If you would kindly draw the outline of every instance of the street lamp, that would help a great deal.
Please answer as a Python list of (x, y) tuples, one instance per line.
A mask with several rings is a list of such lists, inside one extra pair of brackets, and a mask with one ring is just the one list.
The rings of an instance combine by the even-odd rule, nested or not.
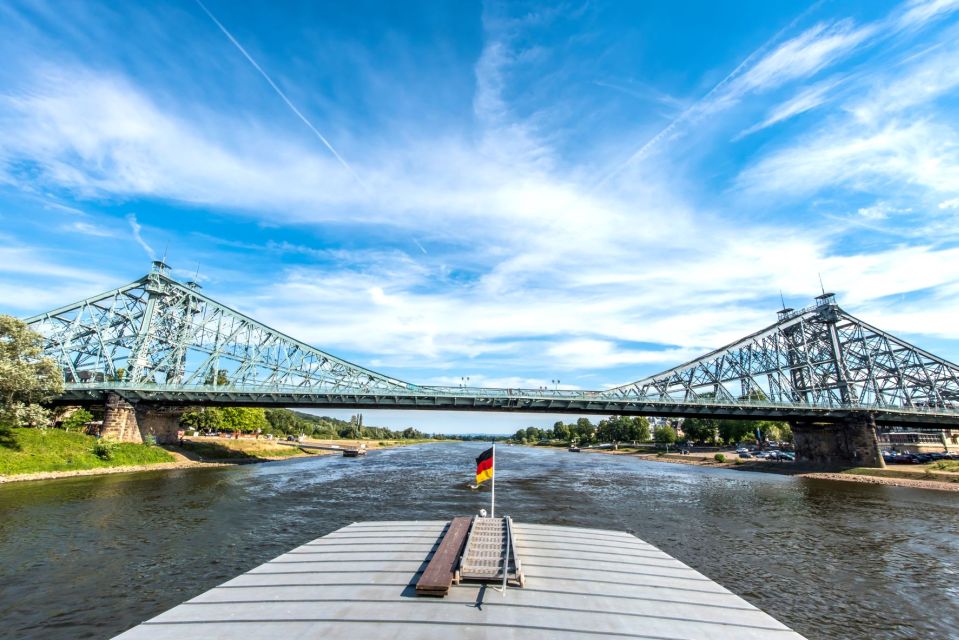
[(558, 379), (554, 379), (550, 381), (554, 386), (554, 390), (556, 390), (558, 389), (558, 385), (560, 382), (560, 380)]
[(461, 388), (465, 388), (469, 386), (470, 377), (466, 376), (465, 377), (461, 377), (461, 382), (460, 386)]

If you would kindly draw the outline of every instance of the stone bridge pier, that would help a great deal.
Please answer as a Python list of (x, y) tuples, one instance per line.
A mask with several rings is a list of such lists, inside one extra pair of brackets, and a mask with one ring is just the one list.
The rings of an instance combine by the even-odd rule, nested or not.
[(134, 405), (124, 400), (120, 395), (111, 392), (105, 396), (105, 409), (101, 436), (114, 441), (140, 443), (144, 442), (149, 435), (155, 437), (157, 443), (176, 443), (180, 418), (186, 409), (182, 407), (168, 407), (148, 405)]
[(794, 437), (797, 462), (826, 467), (861, 467), (884, 468), (885, 464), (879, 446), (874, 418), (871, 414), (864, 412), (850, 416), (845, 421), (837, 423), (790, 422)]

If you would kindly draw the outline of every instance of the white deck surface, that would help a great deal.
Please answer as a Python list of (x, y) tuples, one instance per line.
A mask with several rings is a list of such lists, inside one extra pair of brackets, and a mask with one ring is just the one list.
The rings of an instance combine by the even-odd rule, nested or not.
[(505, 596), (487, 585), (456, 584), (445, 599), (417, 597), (413, 586), (444, 529), (446, 521), (358, 522), (300, 547), (223, 584), (118, 636), (124, 640), (179, 640), (191, 638), (237, 638), (242, 640), (403, 638), (472, 639), (623, 637), (661, 639), (801, 639), (800, 635), (701, 574), (642, 540), (623, 532), (514, 523), (517, 549), (526, 577), (526, 587), (508, 589)]

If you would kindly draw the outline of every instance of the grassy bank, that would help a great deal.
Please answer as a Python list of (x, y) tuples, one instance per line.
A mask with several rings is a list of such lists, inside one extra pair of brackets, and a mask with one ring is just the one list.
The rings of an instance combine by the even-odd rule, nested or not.
[(10, 475), (56, 471), (68, 471), (173, 462), (175, 458), (160, 447), (132, 443), (107, 444), (91, 436), (54, 429), (41, 430), (28, 428), (10, 429), (0, 427), (0, 475)]

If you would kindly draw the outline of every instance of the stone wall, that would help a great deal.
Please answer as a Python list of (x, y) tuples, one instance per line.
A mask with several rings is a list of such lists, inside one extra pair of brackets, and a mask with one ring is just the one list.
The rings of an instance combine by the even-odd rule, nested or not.
[(875, 424), (871, 415), (866, 414), (850, 418), (841, 423), (791, 423), (794, 436), (797, 462), (826, 467), (866, 467), (881, 468), (885, 467), (881, 454), (875, 428)]
[(122, 442), (142, 443), (147, 436), (154, 436), (158, 443), (176, 443), (180, 419), (185, 409), (178, 407), (169, 407), (135, 406), (123, 400), (118, 394), (109, 393), (105, 402), (105, 411), (101, 436), (107, 439)]
[(115, 393), (109, 393), (106, 398), (103, 423), (100, 433), (102, 438), (120, 442), (127, 442), (142, 443), (143, 439), (139, 429), (135, 408)]

